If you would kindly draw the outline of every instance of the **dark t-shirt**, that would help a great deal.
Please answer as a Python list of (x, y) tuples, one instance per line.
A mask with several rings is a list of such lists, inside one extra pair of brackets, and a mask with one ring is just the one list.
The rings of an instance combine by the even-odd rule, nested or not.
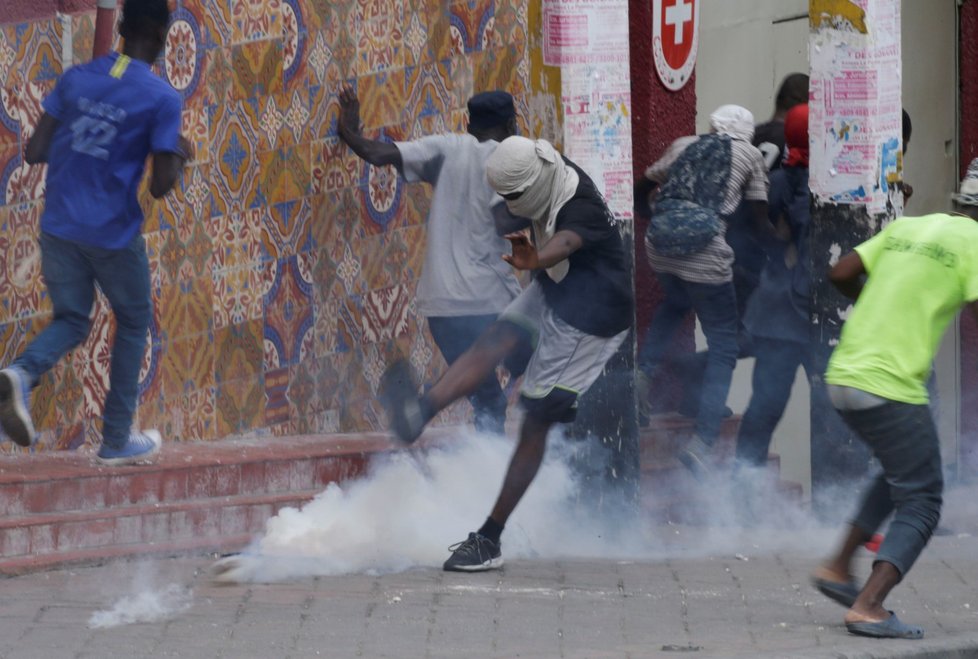
[(568, 258), (569, 266), (568, 273), (559, 283), (555, 283), (544, 270), (538, 271), (537, 278), (543, 288), (547, 302), (559, 318), (576, 328), (591, 335), (609, 337), (617, 334), (631, 326), (633, 314), (633, 292), (623, 239), (610, 211), (589, 177), (580, 168), (565, 158), (565, 162), (578, 173), (580, 180), (576, 193), (559, 211), (556, 218), (555, 231), (572, 231), (582, 239), (583, 245)]
[[(786, 141), (785, 134), (785, 126), (783, 120), (772, 120), (756, 126), (752, 144), (760, 149), (764, 155), (767, 162), (768, 153), (767, 150), (769, 148), (777, 153), (777, 157), (774, 160), (769, 169), (772, 171), (780, 168), (784, 154)], [(768, 148), (763, 145), (770, 145)]]
[(808, 167), (785, 166), (770, 175), (769, 215), (773, 222), (782, 215), (791, 228), (792, 242), (796, 251), (796, 262), (789, 268), (782, 253), (768, 259), (760, 278), (760, 283), (748, 303), (744, 323), (752, 336), (805, 344), (809, 342), (810, 323), (809, 317), (810, 275), (808, 264), (809, 256), (810, 211), (809, 206)]
[[(725, 237), (735, 254), (734, 272), (735, 284), (738, 294), (738, 308), (742, 314), (749, 295), (757, 284), (766, 259), (763, 249), (757, 244), (753, 227), (753, 215), (747, 204), (742, 203), (735, 212), (728, 216), (728, 229)], [(784, 130), (784, 122), (780, 120), (772, 120), (756, 126), (752, 144), (760, 149), (767, 162), (768, 152), (776, 152), (777, 156), (769, 168), (771, 172), (779, 170), (784, 156), (786, 140)]]

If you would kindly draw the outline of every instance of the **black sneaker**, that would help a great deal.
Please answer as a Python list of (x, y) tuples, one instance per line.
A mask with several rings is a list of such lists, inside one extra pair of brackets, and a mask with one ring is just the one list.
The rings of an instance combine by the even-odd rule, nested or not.
[(443, 564), (444, 571), (460, 571), (469, 572), (486, 571), (500, 568), (503, 564), (500, 547), (500, 543), (495, 542), (477, 533), (470, 533), (467, 540), (450, 546), (449, 551), (453, 552), (451, 557)]
[(406, 360), (398, 360), (388, 367), (381, 378), (380, 389), (380, 400), (386, 411), (391, 429), (400, 440), (406, 443), (413, 443), (421, 434), (428, 420), (423, 410), (411, 368)]

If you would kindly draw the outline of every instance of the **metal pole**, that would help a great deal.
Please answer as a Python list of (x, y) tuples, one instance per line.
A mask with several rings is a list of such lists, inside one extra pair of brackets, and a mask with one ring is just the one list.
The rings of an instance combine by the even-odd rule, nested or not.
[(98, 0), (96, 17), (94, 42), (93, 49), (93, 59), (107, 54), (111, 49), (115, 31), (115, 16), (117, 5), (117, 0)]

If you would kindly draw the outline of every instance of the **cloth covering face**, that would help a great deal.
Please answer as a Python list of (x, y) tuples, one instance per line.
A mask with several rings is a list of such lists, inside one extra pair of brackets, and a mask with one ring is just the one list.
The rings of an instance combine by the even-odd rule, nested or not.
[(753, 139), (754, 131), (754, 118), (752, 113), (745, 108), (735, 105), (723, 105), (714, 111), (710, 116), (710, 125), (716, 133), (749, 142)]
[[(543, 139), (533, 140), (519, 136), (512, 136), (503, 141), (487, 161), (487, 175), (491, 186), (502, 196), (521, 193), (518, 198), (506, 200), (507, 206), (512, 214), (531, 220), (536, 244), (540, 249), (554, 236), (557, 213), (575, 195), (579, 182), (579, 176), (572, 168), (567, 166), (559, 153), (550, 143)], [(560, 282), (568, 273), (569, 263), (565, 260), (546, 270), (554, 282)]]

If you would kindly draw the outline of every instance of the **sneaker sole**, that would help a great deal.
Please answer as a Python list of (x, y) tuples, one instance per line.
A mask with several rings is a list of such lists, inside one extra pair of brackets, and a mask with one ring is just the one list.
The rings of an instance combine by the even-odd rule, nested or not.
[(490, 560), (480, 565), (468, 566), (457, 565), (453, 566), (443, 566), (443, 571), (470, 572), (475, 572), (488, 571), (501, 568), (503, 565), (503, 557), (498, 557)]
[(688, 451), (684, 450), (678, 455), (678, 459), (687, 469), (692, 475), (698, 479), (705, 478), (710, 472), (709, 466), (698, 456)]
[(410, 410), (416, 415), (420, 415), (420, 408), (417, 404), (417, 390), (414, 384), (413, 372), (408, 364), (404, 361), (398, 361), (391, 365), (382, 376), (380, 386), (380, 401), (385, 409), (393, 433), (402, 443), (411, 444), (419, 438), (424, 429), (424, 424), (420, 418), (409, 418), (406, 407), (409, 401), (414, 403), (415, 409)]
[(23, 447), (31, 447), (34, 443), (36, 436), (29, 412), (24, 404), (20, 389), (8, 374), (0, 374), (0, 425), (11, 440)]

